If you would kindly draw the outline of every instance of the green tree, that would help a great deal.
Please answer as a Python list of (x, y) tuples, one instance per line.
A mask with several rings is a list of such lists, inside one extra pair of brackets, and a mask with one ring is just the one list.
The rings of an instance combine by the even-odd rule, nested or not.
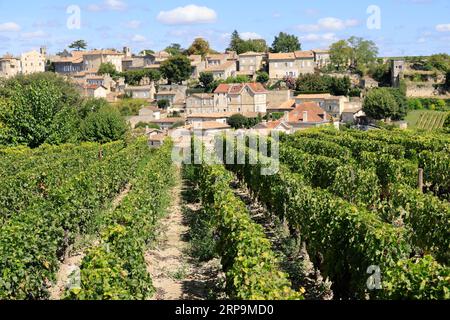
[(349, 37), (348, 42), (352, 50), (351, 58), (352, 60), (352, 64), (353, 68), (366, 67), (367, 65), (375, 60), (378, 54), (378, 49), (376, 45), (373, 41), (365, 40), (362, 38), (354, 36), (350, 38)]
[(125, 82), (130, 85), (135, 86), (135, 85), (139, 85), (140, 81), (145, 77), (149, 78), (152, 81), (158, 81), (161, 79), (161, 75), (160, 71), (151, 69), (142, 69), (140, 70), (129, 70), (120, 74), (120, 76), (125, 78)]
[(101, 64), (97, 73), (100, 75), (108, 74), (109, 75), (113, 78), (116, 74), (117, 76), (117, 71), (115, 65), (110, 62), (106, 62), (108, 63), (101, 63)]
[(298, 38), (294, 35), (292, 35), (282, 32), (280, 32), (278, 36), (276, 36), (272, 45), (272, 52), (277, 53), (279, 53), (284, 52), (284, 53), (296, 51), (301, 50), (301, 45)]
[(169, 100), (165, 99), (164, 99), (157, 101), (158, 108), (162, 109), (166, 109), (168, 108), (170, 104)]
[(178, 55), (179, 56), (172, 57), (165, 61), (161, 65), (160, 70), (163, 76), (168, 80), (169, 84), (176, 83), (178, 84), (190, 78), (192, 71), (191, 62), (186, 56)]
[(352, 50), (346, 40), (340, 40), (330, 46), (330, 51), (329, 49), (331, 63), (337, 70), (341, 71), (345, 69), (349, 66), (349, 62), (351, 59), (352, 54)]
[(188, 49), (187, 51), (189, 55), (201, 55), (203, 58), (210, 53), (211, 50), (209, 42), (202, 38), (196, 38), (192, 44)]
[(97, 112), (101, 109), (109, 106), (109, 103), (104, 99), (100, 98), (88, 98), (83, 101), (79, 109), (79, 116), (83, 119), (87, 117), (90, 113)]
[(406, 96), (400, 89), (396, 88), (387, 88), (387, 89), (391, 94), (394, 98), (398, 107), (392, 114), (391, 117), (394, 120), (399, 120), (403, 119), (406, 115), (408, 110), (408, 102)]
[(342, 78), (332, 77), (330, 83), (330, 91), (333, 95), (338, 96), (347, 96), (351, 88), (351, 82), (350, 77), (346, 76)]
[(237, 31), (234, 31), (231, 37), (230, 45), (227, 50), (230, 51), (235, 51), (238, 55), (246, 52), (267, 52), (268, 48), (266, 41), (263, 39), (253, 39), (243, 40)]
[(82, 135), (84, 140), (94, 142), (105, 143), (124, 139), (128, 130), (128, 126), (125, 120), (116, 109), (109, 107), (105, 107), (96, 112), (90, 113), (82, 123), (81, 128)]
[(240, 36), (237, 30), (235, 30), (232, 34), (230, 44), (227, 50), (230, 51), (234, 51), (240, 54), (241, 47), (244, 41)]
[(239, 75), (235, 77), (228, 77), (225, 81), (225, 83), (231, 84), (234, 83), (246, 83), (251, 82), (251, 80), (248, 76), (244, 75)]
[(374, 119), (379, 120), (393, 117), (398, 114), (399, 107), (397, 103), (396, 99), (388, 88), (377, 88), (368, 92), (368, 93), (363, 105), (363, 109), (366, 115)]
[(71, 141), (78, 135), (71, 130), (77, 127), (75, 118), (71, 119), (73, 112), (68, 108), (73, 108), (77, 112), (81, 102), (80, 96), (74, 85), (63, 78), (53, 73), (40, 73), (29, 75), (18, 76), (4, 82), (0, 89), (0, 123), (2, 123), (4, 135), (1, 143), (10, 145), (25, 144), (33, 148), (39, 146), (52, 137), (52, 141), (60, 143)]
[(436, 69), (440, 71), (445, 72), (450, 71), (450, 56), (447, 54), (444, 53), (440, 54), (436, 54), (432, 55), (427, 59), (426, 66), (428, 66), (430, 70), (432, 69)]
[(182, 49), (181, 45), (177, 43), (172, 43), (171, 45), (164, 49), (164, 51), (165, 51), (173, 56), (180, 55), (186, 50)]
[(248, 120), (246, 117), (241, 114), (234, 114), (236, 115), (232, 115), (227, 121), (228, 125), (235, 129), (241, 129), (246, 127)]
[(87, 47), (88, 46), (86, 41), (84, 40), (79, 40), (75, 41), (71, 44), (69, 46), (70, 49), (76, 49), (78, 51), (82, 50), (81, 49), (85, 50)]
[(154, 129), (160, 130), (161, 129), (159, 125), (152, 123), (140, 122), (135, 125), (135, 129), (145, 128)]
[(202, 87), (206, 89), (205, 90), (209, 92), (213, 90), (212, 86), (214, 82), (214, 77), (213, 73), (209, 72), (201, 72), (199, 76), (199, 81)]
[(270, 78), (269, 79), (269, 75), (268, 73), (264, 71), (261, 71), (257, 73), (257, 77), (256, 81), (260, 83), (266, 83), (268, 82)]
[(144, 56), (148, 55), (155, 54), (155, 51), (150, 49), (144, 49), (146, 50), (142, 50), (139, 54)]

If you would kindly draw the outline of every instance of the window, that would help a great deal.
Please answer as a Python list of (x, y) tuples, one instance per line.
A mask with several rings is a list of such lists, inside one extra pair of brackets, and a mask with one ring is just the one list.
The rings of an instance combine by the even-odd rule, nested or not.
[(290, 62), (289, 65), (289, 67), (293, 67), (293, 62)]

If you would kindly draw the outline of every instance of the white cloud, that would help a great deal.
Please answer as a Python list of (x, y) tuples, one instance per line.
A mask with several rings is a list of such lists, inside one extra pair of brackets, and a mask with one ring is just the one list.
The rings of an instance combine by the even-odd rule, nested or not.
[(121, 11), (126, 9), (127, 7), (126, 3), (124, 1), (120, 0), (107, 0), (105, 1), (105, 5), (108, 9), (112, 10)]
[(102, 3), (98, 4), (92, 4), (88, 5), (87, 10), (92, 12), (111, 11), (123, 11), (127, 9), (127, 5), (124, 1), (120, 0), (106, 0)]
[(245, 40), (254, 39), (262, 39), (263, 37), (257, 33), (253, 32), (242, 32), (244, 33), (240, 33), (240, 37)]
[(450, 23), (448, 24), (440, 24), (436, 26), (436, 30), (439, 32), (450, 32)]
[(329, 43), (337, 41), (338, 39), (335, 33), (329, 33), (321, 34), (311, 33), (304, 36), (299, 37), (302, 42), (314, 42)]
[(21, 28), (17, 23), (13, 22), (7, 22), (5, 23), (1, 23), (0, 26), (0, 32), (17, 32), (21, 30)]
[(130, 29), (138, 29), (141, 25), (142, 24), (141, 21), (137, 20), (132, 20), (130, 21), (129, 21), (124, 24), (125, 26), (126, 27)]
[(190, 5), (183, 7), (179, 7), (169, 11), (162, 11), (158, 14), (157, 19), (161, 23), (170, 25), (189, 24), (211, 23), (217, 21), (217, 14), (214, 10), (204, 6)]
[(132, 39), (133, 42), (143, 42), (147, 41), (147, 38), (145, 36), (139, 35), (134, 35)]
[(26, 40), (35, 39), (39, 39), (48, 37), (48, 35), (43, 31), (42, 30), (38, 30), (38, 31), (29, 32), (25, 32), (21, 34), (21, 38)]
[(318, 20), (316, 24), (309, 24), (297, 25), (297, 29), (302, 32), (308, 32), (331, 31), (336, 31), (343, 30), (350, 27), (354, 27), (359, 25), (359, 21), (355, 19), (350, 19), (344, 20), (337, 18), (331, 17), (327, 17)]

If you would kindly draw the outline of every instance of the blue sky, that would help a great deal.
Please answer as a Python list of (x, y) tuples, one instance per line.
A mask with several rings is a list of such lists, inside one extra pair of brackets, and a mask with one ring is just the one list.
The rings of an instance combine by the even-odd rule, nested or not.
[[(236, 29), (245, 37), (264, 38), (271, 44), (275, 35), (282, 31), (296, 34), (301, 40), (303, 49), (324, 48), (334, 41), (354, 35), (373, 40), (379, 46), (381, 56), (412, 55), (425, 55), (441, 52), (450, 53), (450, 0), (311, 0), (307, 1), (295, 0), (264, 1), (260, 0), (188, 0), (68, 0), (12, 1), (0, 0), (0, 54), (8, 52), (16, 54), (45, 44), (52, 53), (62, 50), (75, 39), (86, 39), (90, 48), (120, 48), (127, 45), (137, 52), (144, 48), (159, 50), (174, 42), (188, 46), (197, 35), (206, 38), (216, 50), (224, 50), (227, 46), (231, 32)], [(80, 8), (80, 29), (68, 29), (67, 22), (71, 16), (66, 10), (72, 4)], [(380, 9), (380, 28), (368, 28), (367, 22), (371, 15), (366, 12), (372, 4)]]

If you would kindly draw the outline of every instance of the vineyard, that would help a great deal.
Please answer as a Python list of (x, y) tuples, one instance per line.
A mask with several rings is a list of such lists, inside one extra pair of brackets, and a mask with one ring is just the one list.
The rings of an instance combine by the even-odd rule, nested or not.
[(427, 110), (423, 111), (424, 110), (412, 110), (408, 115), (406, 119), (411, 127), (414, 128), (431, 131), (432, 130), (441, 129), (444, 125), (445, 121), (449, 115), (448, 112), (431, 111)]
[[(0, 253), (1, 258), (0, 299), (47, 299), (65, 253), (79, 237), (89, 233), (102, 235), (87, 252), (81, 267), (81, 281), (80, 288), (65, 293), (66, 297), (73, 299), (141, 299), (151, 295), (153, 287), (142, 263), (143, 245), (151, 239), (152, 229), (167, 203), (167, 194), (171, 179), (170, 145), (154, 153), (148, 149), (146, 138), (127, 144), (120, 142), (103, 145), (94, 144), (68, 145), (57, 147), (48, 146), (33, 150), (25, 149), (4, 149), (0, 151), (1, 157), (0, 171), (2, 175), (0, 197), (1, 214)], [(113, 200), (131, 183), (132, 189), (115, 209), (112, 205)], [(147, 196), (152, 191), (152, 197)]]
[[(162, 232), (161, 222), (174, 223), (167, 215), (174, 197), (173, 188), (183, 188), (192, 193), (192, 198), (183, 198), (181, 213), (190, 205), (198, 208), (194, 217), (179, 219), (189, 221), (191, 247), (201, 248), (202, 258), (190, 253), (199, 264), (190, 266), (194, 269), (211, 260), (218, 260), (217, 274), (210, 277), (224, 279), (214, 290), (220, 291), (222, 299), (255, 300), (299, 300), (329, 297), (340, 299), (450, 299), (450, 273), (448, 265), (450, 257), (450, 135), (392, 131), (339, 131), (332, 129), (310, 129), (291, 135), (282, 135), (279, 143), (270, 140), (269, 155), (261, 155), (252, 143), (232, 144), (220, 137), (223, 146), (238, 145), (231, 150), (234, 160), (225, 164), (202, 162), (182, 166), (184, 181), (180, 183), (172, 159), (172, 143), (168, 141), (158, 149), (149, 149), (145, 138), (106, 144), (86, 143), (76, 145), (48, 146), (32, 149), (19, 147), (0, 149), (0, 298), (40, 300), (52, 298), (72, 300), (149, 300), (161, 295), (162, 288), (154, 287), (155, 273), (149, 272), (149, 247), (157, 243)], [(58, 278), (66, 257), (75, 247), (82, 247), (75, 284), (57, 289)], [(270, 153), (279, 154), (279, 169), (268, 175), (263, 172), (273, 163)], [(292, 244), (300, 244), (302, 254), (292, 257), (286, 253)], [(199, 151), (209, 158), (217, 156), (203, 146)], [(306, 264), (315, 274), (313, 281), (306, 276)], [(192, 277), (179, 272), (177, 278)]]
[[(270, 212), (288, 224), (292, 237), (298, 237), (305, 243), (315, 265), (321, 272), (333, 282), (332, 290), (338, 298), (409, 299), (449, 299), (449, 269), (450, 169), (450, 136), (421, 136), (411, 133), (359, 132), (322, 129), (302, 131), (294, 135), (282, 136), (280, 148), (280, 170), (274, 175), (263, 175), (262, 170), (270, 161), (252, 149), (238, 150), (246, 156), (246, 165), (226, 165), (250, 191), (255, 201), (264, 204)], [(382, 282), (379, 290), (369, 290), (367, 284), (368, 272), (372, 266), (380, 269)]]

